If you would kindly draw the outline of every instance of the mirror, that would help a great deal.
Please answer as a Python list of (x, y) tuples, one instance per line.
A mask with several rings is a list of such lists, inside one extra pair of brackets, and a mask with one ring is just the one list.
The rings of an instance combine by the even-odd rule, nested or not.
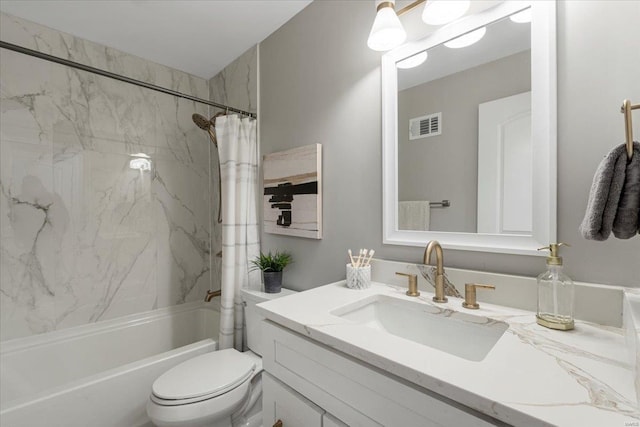
[[(421, 246), (436, 238), (445, 248), (523, 254), (539, 254), (536, 249), (555, 240), (556, 149), (555, 130), (555, 2), (503, 2), (494, 7), (441, 28), (423, 40), (405, 45), (382, 57), (383, 86), (384, 243)], [(427, 61), (411, 68), (404, 68), (408, 61), (423, 60)], [(529, 12), (532, 17), (530, 23), (517, 19)], [(464, 42), (474, 37), (480, 39), (470, 45)]]

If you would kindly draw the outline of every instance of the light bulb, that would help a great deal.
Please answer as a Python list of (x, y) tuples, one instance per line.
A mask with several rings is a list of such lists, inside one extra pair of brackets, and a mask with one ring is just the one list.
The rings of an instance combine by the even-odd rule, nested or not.
[(453, 21), (464, 15), (469, 8), (470, 4), (470, 0), (428, 0), (423, 10), (422, 17), (423, 22), (430, 25), (443, 25)]

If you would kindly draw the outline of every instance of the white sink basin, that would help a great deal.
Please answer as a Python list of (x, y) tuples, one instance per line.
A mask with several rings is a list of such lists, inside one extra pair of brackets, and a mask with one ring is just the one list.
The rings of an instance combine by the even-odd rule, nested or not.
[(382, 332), (406, 339), (471, 361), (482, 361), (489, 352), (508, 328), (506, 323), (481, 316), (458, 312), (422, 303), (414, 302), (381, 295), (375, 295), (334, 310), (331, 314)]

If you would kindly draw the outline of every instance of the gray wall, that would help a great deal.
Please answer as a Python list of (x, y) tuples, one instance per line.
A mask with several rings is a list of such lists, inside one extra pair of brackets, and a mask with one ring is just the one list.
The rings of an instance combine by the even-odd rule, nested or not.
[[(398, 200), (422, 200), (439, 201), (448, 198), (452, 203), (449, 208), (431, 208), (430, 230), (442, 231), (477, 232), (477, 167), (478, 145), (478, 106), (482, 103), (528, 91), (531, 87), (530, 70), (530, 50), (519, 53), (401, 91), (398, 95), (398, 161), (401, 166), (398, 173)], [(442, 112), (442, 135), (409, 141), (409, 119), (437, 112)]]
[[(380, 54), (367, 49), (366, 41), (375, 12), (373, 4), (365, 1), (336, 2), (317, 0), (265, 40), (260, 47), (260, 133), (262, 154), (316, 142), (323, 144), (324, 202), (324, 238), (319, 241), (262, 234), (263, 249), (287, 249), (293, 252), (296, 262), (285, 271), (285, 285), (297, 289), (306, 289), (345, 278), (346, 249), (365, 247), (376, 249), (376, 257), (411, 262), (421, 262), (423, 249), (418, 248), (382, 245), (382, 212)], [(585, 241), (578, 233), (594, 171), (601, 159), (614, 145), (623, 141), (624, 131), (619, 107), (623, 98), (640, 99), (640, 25), (640, 2), (618, 1), (563, 1), (558, 3), (558, 124), (558, 239), (573, 244), (564, 253), (567, 272), (577, 280), (640, 287), (640, 237), (625, 241), (613, 239), (603, 243)], [(535, 276), (544, 270), (544, 258), (450, 250), (445, 253), (446, 266)], [(636, 135), (640, 135), (640, 119), (636, 119)]]

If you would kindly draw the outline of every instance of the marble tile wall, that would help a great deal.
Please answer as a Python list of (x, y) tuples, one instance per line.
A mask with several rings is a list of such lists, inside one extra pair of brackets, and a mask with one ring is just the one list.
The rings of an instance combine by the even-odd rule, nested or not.
[[(0, 340), (8, 340), (201, 299), (217, 274), (211, 265), (212, 208), (209, 194), (212, 189), (211, 156), (208, 135), (191, 122), (193, 112), (208, 116), (209, 107), (3, 49), (0, 60)], [(1, 39), (207, 99), (208, 81), (4, 14), (0, 14)], [(149, 156), (150, 170), (131, 169), (130, 162), (138, 152)]]
[[(209, 80), (209, 97), (211, 101), (238, 108), (247, 111), (257, 113), (258, 77), (258, 46), (256, 45), (248, 50), (217, 74)], [(216, 191), (211, 193), (212, 197), (211, 203), (212, 207), (212, 251), (214, 255), (220, 253), (222, 249), (222, 227), (216, 222), (219, 202)], [(211, 168), (212, 188), (217, 189), (219, 185), (217, 152), (214, 147), (211, 158)], [(221, 258), (214, 256), (212, 264), (214, 271), (221, 271)], [(219, 289), (221, 278), (219, 274), (211, 277), (213, 289)], [(260, 206), (261, 201), (256, 205)]]
[(258, 72), (258, 46), (256, 45), (249, 49), (240, 56), (216, 75), (209, 80), (209, 88), (210, 100), (254, 113), (257, 112)]

